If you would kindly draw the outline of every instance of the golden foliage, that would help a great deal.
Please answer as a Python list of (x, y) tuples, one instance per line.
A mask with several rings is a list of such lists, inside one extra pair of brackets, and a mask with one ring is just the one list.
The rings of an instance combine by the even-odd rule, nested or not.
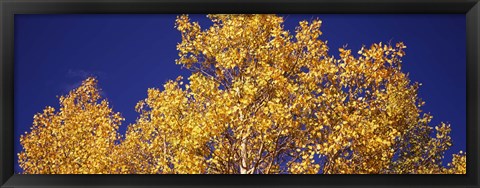
[(65, 96), (60, 97), (60, 110), (56, 112), (54, 108), (50, 107), (46, 107), (43, 112), (35, 115), (33, 125), (30, 132), (21, 136), (20, 142), (23, 147), (23, 151), (18, 154), (20, 166), (26, 174), (84, 174), (111, 173), (111, 167), (115, 165), (115, 162), (110, 154), (115, 146), (115, 141), (119, 140), (120, 136), (117, 132), (118, 127), (123, 119), (119, 113), (114, 113), (108, 106), (108, 102), (105, 100), (98, 102), (100, 98), (98, 89), (96, 87), (97, 82), (94, 78), (89, 78), (82, 83), (82, 85)]
[(190, 21), (187, 15), (177, 17), (176, 28), (181, 32), (182, 40), (177, 46), (179, 57), (176, 62), (193, 72), (185, 85), (182, 77), (166, 83), (163, 90), (153, 88), (148, 90), (147, 98), (139, 102), (135, 109), (141, 114), (136, 122), (129, 126), (124, 141), (114, 144), (119, 137), (116, 131), (121, 120), (118, 114), (113, 113), (106, 102), (95, 103), (99, 98), (93, 79), (89, 79), (79, 88), (60, 100), (62, 107), (58, 113), (48, 106), (43, 114), (36, 115), (32, 132), (22, 136), (21, 142), (25, 149), (20, 155), (20, 164), (26, 173), (89, 173), (192, 174), (196, 173), (229, 174), (266, 174), (287, 173), (304, 174), (437, 173), (466, 173), (465, 153), (456, 154), (448, 168), (444, 168), (441, 163), (445, 152), (451, 146), (450, 125), (442, 123), (433, 130), (430, 124), (432, 116), (422, 113), (421, 108), (425, 103), (416, 95), (420, 84), (411, 82), (406, 74), (402, 72), (402, 59), (406, 46), (401, 42), (394, 45), (378, 43), (361, 49), (355, 56), (350, 49), (341, 48), (339, 57), (330, 56), (327, 43), (319, 39), (321, 22), (317, 19), (310, 22), (301, 21), (293, 35), (283, 28), (283, 18), (275, 15), (208, 15), (214, 25), (203, 31), (198, 23)]

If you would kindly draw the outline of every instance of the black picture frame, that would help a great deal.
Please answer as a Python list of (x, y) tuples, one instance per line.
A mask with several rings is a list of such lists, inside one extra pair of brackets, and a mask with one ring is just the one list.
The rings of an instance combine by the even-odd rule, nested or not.
[[(1, 38), (0, 109), (0, 187), (158, 187), (369, 187), (373, 186), (400, 187), (479, 187), (479, 151), (480, 133), (478, 128), (479, 120), (479, 100), (480, 28), (480, 5), (479, 0), (155, 0), (0, 0), (1, 18)], [(466, 14), (467, 48), (467, 72), (467, 175), (461, 175), (66, 175), (24, 175), (14, 174), (13, 160), (14, 98), (14, 20), (15, 14), (113, 14), (201, 13), (370, 13), (380, 13), (384, 14), (397, 13), (412, 13), (431, 14), (435, 13), (450, 14)]]

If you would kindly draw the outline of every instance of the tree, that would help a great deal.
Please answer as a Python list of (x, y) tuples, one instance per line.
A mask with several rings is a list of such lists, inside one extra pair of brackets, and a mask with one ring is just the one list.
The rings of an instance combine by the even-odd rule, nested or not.
[(23, 151), (18, 154), (19, 158), (19, 163), (25, 174), (87, 174), (112, 173), (111, 168), (114, 167), (115, 162), (110, 154), (114, 150), (115, 142), (119, 140), (121, 136), (116, 132), (123, 118), (117, 113), (113, 112), (106, 100), (99, 101), (100, 97), (96, 79), (92, 78), (88, 78), (77, 88), (70, 92), (65, 96), (59, 97), (60, 107), (59, 111), (55, 111), (54, 107), (46, 107), (43, 112), (35, 115), (31, 131), (21, 136), (20, 142), (23, 147)]
[(117, 145), (109, 147), (112, 158), (115, 162), (107, 173), (176, 173), (269, 174), (284, 173), (307, 174), (408, 173), (465, 173), (465, 153), (456, 154), (448, 169), (442, 166), (442, 160), (446, 150), (451, 147), (450, 125), (442, 123), (433, 129), (430, 124), (432, 116), (421, 111), (424, 102), (416, 95), (421, 84), (411, 82), (407, 74), (402, 72), (402, 59), (406, 46), (400, 42), (394, 45), (379, 43), (360, 49), (355, 56), (350, 49), (339, 48), (339, 58), (330, 55), (327, 43), (319, 39), (321, 22), (318, 18), (310, 22), (301, 21), (293, 34), (283, 28), (283, 18), (275, 15), (208, 15), (214, 25), (203, 31), (197, 22), (191, 22), (186, 14), (177, 17), (176, 28), (181, 32), (182, 40), (177, 46), (180, 58), (175, 62), (193, 72), (185, 85), (182, 77), (166, 83), (163, 90), (155, 88), (149, 89), (147, 98), (139, 102), (135, 109), (141, 114), (135, 123), (129, 126), (124, 140)]
[(150, 89), (146, 100), (140, 102), (137, 108), (142, 114), (137, 124), (133, 125), (127, 134), (127, 140), (134, 140), (133, 148), (142, 148), (141, 156), (148, 152), (148, 163), (143, 164), (154, 170), (146, 173), (349, 173), (444, 173), (441, 162), (445, 151), (451, 146), (450, 125), (442, 124), (436, 127), (436, 137), (431, 138), (432, 129), (429, 124), (433, 116), (422, 114), (420, 107), (425, 103), (417, 97), (418, 83), (412, 83), (401, 69), (404, 44), (398, 42), (395, 46), (379, 43), (360, 50), (358, 58), (351, 55), (351, 50), (341, 48), (339, 60), (329, 55), (327, 44), (319, 39), (321, 20), (302, 21), (293, 36), (282, 27), (283, 18), (273, 15), (208, 15), (214, 25), (203, 32), (198, 22), (190, 22), (187, 15), (178, 16), (176, 27), (182, 34), (182, 42), (177, 45), (180, 58), (175, 62), (192, 71), (188, 84), (183, 88), (182, 78), (167, 83), (164, 90)]

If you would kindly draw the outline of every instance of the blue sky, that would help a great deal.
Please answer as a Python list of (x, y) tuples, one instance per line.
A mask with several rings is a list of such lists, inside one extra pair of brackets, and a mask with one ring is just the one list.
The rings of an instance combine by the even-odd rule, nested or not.
[[(146, 97), (147, 88), (161, 88), (166, 81), (182, 75), (186, 78), (191, 73), (173, 62), (177, 57), (176, 45), (181, 39), (180, 33), (174, 28), (176, 15), (102, 15), (15, 15), (15, 85), (14, 110), (15, 120), (14, 141), (15, 173), (21, 172), (17, 162), (17, 153), (22, 150), (18, 139), (32, 124), (34, 114), (42, 111), (45, 106), (52, 106), (58, 109), (58, 96), (63, 95), (80, 84), (82, 80), (89, 76), (97, 76), (102, 92), (102, 96), (108, 98), (114, 111), (121, 112), (126, 119), (120, 128), (120, 133), (124, 134), (127, 126), (135, 121), (138, 116), (134, 109), (136, 103)], [(319, 17), (323, 22), (321, 29), (323, 34), (320, 38), (327, 41), (330, 48), (330, 54), (338, 57), (338, 48), (346, 45), (354, 51), (358, 51), (363, 44), (368, 45), (379, 42), (395, 42), (403, 41), (407, 47), (403, 70), (410, 73), (410, 80), (422, 83), (418, 94), (427, 104), (421, 109), (434, 115), (432, 122), (433, 126), (442, 121), (452, 124), (452, 133), (453, 145), (446, 155), (445, 161), (451, 161), (451, 154), (466, 149), (466, 47), (465, 14), (433, 15), (421, 14), (386, 15), (320, 14), (318, 15), (281, 15), (286, 18), (285, 27), (293, 32), (299, 21)], [(210, 21), (203, 15), (190, 15), (193, 21), (199, 21), (203, 29), (210, 26)]]

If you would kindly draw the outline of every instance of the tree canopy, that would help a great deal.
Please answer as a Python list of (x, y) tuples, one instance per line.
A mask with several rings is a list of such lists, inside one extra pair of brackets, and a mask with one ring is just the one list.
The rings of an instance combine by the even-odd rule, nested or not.
[(107, 100), (100, 100), (96, 78), (87, 78), (80, 87), (61, 97), (59, 111), (47, 106), (43, 113), (35, 114), (32, 130), (21, 137), (23, 151), (19, 154), (19, 162), (25, 173), (82, 173), (169, 174), (267, 174), (289, 173), (296, 174), (423, 174), (466, 173), (466, 154), (460, 151), (446, 167), (442, 163), (446, 151), (452, 145), (450, 124), (431, 125), (432, 116), (420, 109), (425, 103), (417, 95), (420, 84), (410, 80), (407, 73), (402, 71), (402, 60), (406, 46), (401, 42), (394, 44), (378, 43), (363, 47), (354, 54), (351, 49), (339, 48), (340, 57), (331, 56), (326, 42), (320, 39), (322, 22), (318, 19), (310, 21), (301, 21), (293, 34), (283, 27), (284, 18), (274, 15), (208, 15), (214, 25), (203, 30), (198, 23), (190, 21), (188, 15), (179, 15), (175, 27), (181, 32), (182, 40), (177, 46), (179, 57), (175, 62), (192, 72), (187, 81), (182, 77), (166, 82), (163, 89), (149, 88), (146, 99), (139, 102), (136, 107), (139, 117), (134, 124), (129, 125), (124, 138), (116, 132), (123, 118), (109, 107)]

